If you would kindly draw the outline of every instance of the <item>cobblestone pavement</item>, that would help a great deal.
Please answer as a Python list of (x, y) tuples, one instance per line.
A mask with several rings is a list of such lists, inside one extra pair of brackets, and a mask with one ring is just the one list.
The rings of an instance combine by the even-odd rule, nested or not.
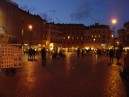
[(41, 60), (39, 55), (36, 57), (38, 61), (27, 61), (27, 57), (25, 54), (23, 57), (23, 68), (19, 69), (18, 69), (16, 74), (5, 75), (2, 71), (0, 74), (0, 97), (127, 97), (126, 90), (125, 86), (119, 74), (121, 66), (115, 64), (109, 65), (109, 58), (105, 56), (88, 55), (86, 56), (77, 58), (76, 54), (71, 53), (67, 53), (65, 58), (55, 59), (51, 59), (51, 57), (47, 57), (47, 66), (45, 66), (41, 65)]

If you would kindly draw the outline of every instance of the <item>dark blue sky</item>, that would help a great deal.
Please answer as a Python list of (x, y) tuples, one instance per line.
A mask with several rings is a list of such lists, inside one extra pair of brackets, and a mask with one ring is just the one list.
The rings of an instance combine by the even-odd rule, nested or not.
[[(12, 0), (12, 1), (17, 3), (21, 9), (22, 8), (24, 10), (28, 10), (33, 14), (38, 14), (49, 22), (62, 23), (72, 23), (83, 24), (87, 26), (91, 25), (97, 22), (101, 24), (105, 24), (110, 26), (111, 30), (113, 27), (113, 26), (111, 22), (112, 18), (117, 18), (118, 22), (115, 26), (115, 31), (117, 31), (119, 29), (123, 28), (123, 24), (128, 21), (129, 21), (129, 11), (128, 13), (129, 5), (129, 0)], [(117, 37), (117, 34), (116, 35)]]

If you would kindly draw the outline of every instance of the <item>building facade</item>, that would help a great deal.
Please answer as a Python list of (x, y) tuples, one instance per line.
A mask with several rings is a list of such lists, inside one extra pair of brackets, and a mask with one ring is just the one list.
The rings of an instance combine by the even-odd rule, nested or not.
[(68, 48), (66, 49), (72, 51), (78, 48), (83, 48), (84, 46), (84, 34), (85, 26), (82, 24), (56, 24), (58, 25), (62, 28), (63, 36), (63, 41), (64, 39), (63, 44), (63, 48)]
[(47, 23), (46, 28), (47, 32), (46, 30), (47, 34), (47, 39), (46, 44), (46, 48), (51, 51), (57, 51), (61, 49), (62, 48), (64, 48), (62, 46), (64, 42), (63, 38), (63, 34), (62, 29), (61, 27), (53, 23)]
[(122, 29), (118, 30), (118, 33), (120, 44), (125, 47), (129, 47), (129, 22), (126, 22), (124, 25), (124, 29)]
[[(14, 39), (17, 34), (18, 28), (18, 22), (17, 24), (18, 18), (18, 14), (16, 14), (17, 13), (18, 5), (13, 2), (9, 0), (0, 0), (0, 26), (4, 33), (14, 36), (12, 40), (12, 38), (11, 36), (9, 42), (17, 42), (13, 40), (17, 40), (15, 39)], [(15, 15), (14, 14), (15, 12)]]
[[(41, 48), (43, 46), (47, 46), (45, 47), (49, 50), (53, 49), (56, 50), (59, 48), (64, 48), (70, 51), (76, 50), (78, 48), (93, 48), (106, 49), (113, 45), (112, 40), (113, 42), (113, 37), (111, 37), (112, 33), (108, 25), (99, 25), (98, 23), (94, 23), (96, 24), (90, 26), (86, 26), (82, 24), (61, 24), (47, 23), (47, 21), (43, 19), (38, 15), (33, 15), (28, 12), (30, 11), (25, 11), (19, 8), (17, 4), (16, 4), (10, 0), (0, 0), (0, 33), (5, 32), (5, 33), (13, 36), (13, 38), (11, 42), (13, 43), (16, 42), (24, 45), (37, 45)], [(124, 25), (127, 26), (128, 29), (127, 23), (126, 25)]]
[(84, 42), (84, 46), (85, 48), (100, 49), (107, 49), (111, 47), (112, 46), (112, 42), (113, 38), (111, 37), (112, 35), (111, 31), (108, 25), (101, 25), (97, 23), (95, 23), (95, 24), (88, 27), (85, 27), (84, 35), (85, 39)]
[[(46, 20), (42, 19), (39, 15), (33, 15), (28, 12), (30, 11), (25, 11), (20, 9), (17, 4), (16, 4), (10, 0), (0, 0), (0, 25), (1, 29), (3, 29), (4, 30), (6, 34), (10, 34), (16, 38), (12, 40), (16, 40), (11, 42), (13, 43), (15, 42), (23, 44), (29, 44), (33, 45), (38, 44), (43, 44), (45, 40), (46, 42), (46, 37), (47, 33), (45, 32), (46, 26)], [(31, 24), (32, 28), (30, 29), (29, 27)]]

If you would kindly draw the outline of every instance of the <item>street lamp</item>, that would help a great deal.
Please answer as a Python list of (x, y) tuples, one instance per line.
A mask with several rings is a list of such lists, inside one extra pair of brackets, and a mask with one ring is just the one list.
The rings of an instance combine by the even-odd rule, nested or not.
[(112, 24), (116, 24), (117, 23), (117, 19), (115, 18), (112, 19)]
[(93, 39), (94, 41), (95, 43), (95, 38)]
[(112, 19), (113, 31), (115, 35), (115, 27), (114, 27), (117, 23), (117, 19), (115, 18)]
[(30, 32), (29, 37), (29, 41), (30, 43), (29, 44), (31, 45), (31, 40), (32, 36), (31, 32), (33, 28), (34, 27), (30, 24), (28, 27)]
[[(117, 23), (117, 19), (115, 18), (112, 19), (113, 31), (113, 35), (115, 35), (115, 27), (114, 27)], [(115, 39), (113, 39), (113, 44), (115, 49)], [(111, 37), (114, 38), (114, 37), (115, 36)]]
[(95, 38), (93, 39), (94, 43), (94, 51), (95, 49), (95, 43), (96, 39)]
[(70, 36), (66, 37), (68, 38), (68, 53), (69, 51), (69, 42)]
[(119, 46), (119, 41), (117, 41), (117, 45)]
[(32, 30), (33, 26), (32, 28), (32, 25), (29, 25), (29, 30)]
[(111, 38), (111, 42), (110, 40), (111, 44), (112, 45), (114, 46), (114, 35), (112, 31)]

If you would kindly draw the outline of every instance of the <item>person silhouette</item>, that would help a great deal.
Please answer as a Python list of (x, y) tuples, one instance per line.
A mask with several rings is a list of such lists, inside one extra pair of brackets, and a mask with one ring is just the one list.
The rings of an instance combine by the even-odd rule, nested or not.
[(41, 55), (42, 61), (42, 65), (46, 65), (46, 51), (45, 47), (41, 49)]
[(114, 50), (112, 49), (109, 50), (110, 63), (113, 63), (114, 54)]
[(116, 53), (117, 64), (120, 64), (119, 61), (122, 56), (122, 52), (119, 48), (118, 50), (117, 48)]
[(77, 52), (77, 57), (81, 56), (80, 55), (80, 49), (78, 47)]

